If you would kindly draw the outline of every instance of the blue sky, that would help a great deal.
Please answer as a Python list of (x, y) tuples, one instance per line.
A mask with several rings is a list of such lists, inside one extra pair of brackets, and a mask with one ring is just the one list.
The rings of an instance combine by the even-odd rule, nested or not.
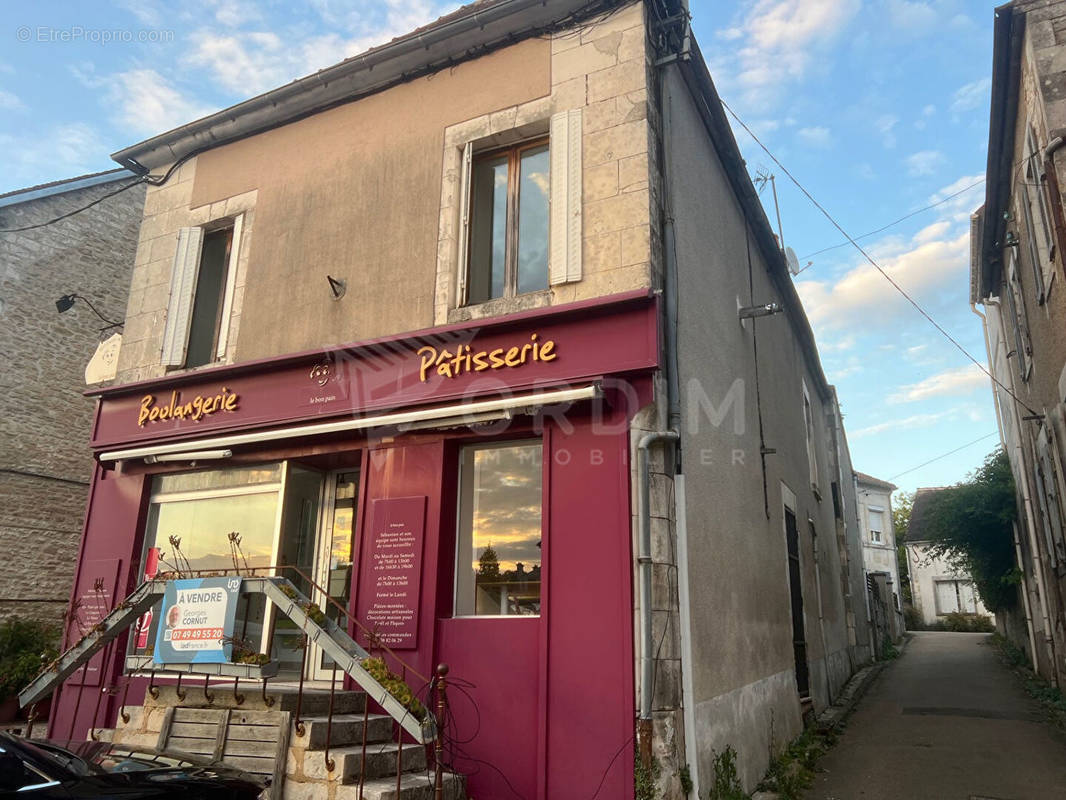
[[(985, 360), (980, 323), (968, 307), (968, 216), (983, 200), (994, 3), (956, 0), (691, 0), (695, 31), (722, 97), (852, 236), (865, 233), (974, 184), (962, 194), (862, 242), (873, 257), (970, 351)], [(6, 153), (0, 192), (110, 167), (111, 152), (334, 63), (451, 11), (457, 4), (424, 0), (275, 2), (122, 0), (110, 3), (56, 2), (8, 4), (0, 30), (0, 143)], [(912, 309), (849, 245), (813, 255), (844, 240), (743, 130), (736, 134), (752, 174), (775, 172), (785, 241), (809, 267), (795, 279), (819, 341), (826, 374), (838, 388), (856, 469), (887, 479), (997, 429), (987, 379)], [(994, 435), (953, 455), (893, 480), (903, 489), (952, 483), (965, 477), (997, 443)], [(762, 195), (774, 220), (769, 186)]]

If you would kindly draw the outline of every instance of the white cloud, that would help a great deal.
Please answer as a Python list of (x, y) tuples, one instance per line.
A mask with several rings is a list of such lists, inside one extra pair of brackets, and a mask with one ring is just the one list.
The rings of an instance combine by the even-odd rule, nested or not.
[(936, 108), (933, 104), (928, 104), (922, 108), (922, 115), (926, 117), (932, 117), (936, 112)]
[(84, 123), (73, 123), (54, 127), (43, 131), (29, 131), (21, 135), (0, 134), (0, 147), (9, 153), (18, 155), (7, 159), (0, 191), (7, 191), (54, 180), (107, 169), (109, 164), (108, 149), (94, 128)]
[(871, 165), (867, 162), (863, 162), (856, 166), (853, 171), (856, 176), (865, 180), (872, 180), (876, 179), (876, 174)]
[(939, 151), (933, 150), (919, 151), (907, 157), (904, 161), (909, 175), (913, 177), (933, 174), (937, 169), (947, 161), (944, 154)]
[(975, 365), (971, 364), (961, 367), (949, 369), (933, 375), (916, 383), (903, 386), (887, 398), (887, 403), (894, 404), (915, 402), (941, 396), (968, 395), (978, 390), (987, 390), (989, 386), (989, 379), (981, 369)]
[(810, 146), (822, 148), (829, 147), (832, 143), (832, 137), (829, 129), (823, 126), (804, 127), (797, 131), (797, 136), (806, 144)]
[(986, 105), (991, 84), (991, 78), (985, 77), (964, 85), (954, 92), (950, 110), (955, 113), (960, 113), (977, 109)]
[(899, 419), (887, 421), (858, 429), (848, 434), (850, 439), (856, 439), (891, 431), (906, 430), (930, 426), (954, 414), (954, 411), (944, 411), (946, 412), (918, 414)]
[(727, 40), (740, 42), (738, 49), (721, 57), (714, 72), (727, 82), (737, 85), (744, 95), (745, 102), (751, 107), (767, 107), (773, 99), (786, 90), (789, 83), (801, 79), (814, 64), (824, 60), (818, 58), (819, 52), (838, 35), (857, 14), (862, 0), (755, 0), (743, 12), (736, 24), (730, 26)]
[(174, 128), (203, 116), (213, 110), (185, 96), (160, 74), (153, 69), (136, 69), (113, 75), (100, 81), (108, 86), (108, 100), (118, 107), (117, 115), (118, 121), (140, 135), (154, 135)]
[(950, 222), (944, 220), (940, 220), (925, 227), (915, 234), (913, 238), (915, 242), (924, 243), (943, 238), (948, 232), (950, 228)]
[(251, 22), (261, 20), (261, 14), (254, 6), (241, 0), (217, 0), (215, 7), (215, 18), (220, 24), (230, 27), (236, 27)]
[(22, 110), (26, 108), (24, 104), (18, 96), (11, 92), (0, 89), (0, 109), (11, 111)]
[[(847, 272), (836, 282), (813, 280), (797, 280), (795, 284), (812, 325), (821, 331), (844, 330), (860, 325), (866, 328), (894, 323), (902, 314), (913, 313), (910, 305), (871, 264), (863, 263)], [(902, 247), (895, 241), (886, 241), (878, 254), (881, 267), (909, 293), (921, 302), (922, 295), (954, 284), (963, 279), (968, 268), (969, 234), (967, 230), (954, 238), (911, 243)]]
[(889, 0), (888, 9), (890, 22), (893, 27), (899, 30), (905, 31), (913, 35), (926, 35), (935, 31), (937, 22), (937, 13), (931, 6), (923, 2), (914, 2), (910, 0)]

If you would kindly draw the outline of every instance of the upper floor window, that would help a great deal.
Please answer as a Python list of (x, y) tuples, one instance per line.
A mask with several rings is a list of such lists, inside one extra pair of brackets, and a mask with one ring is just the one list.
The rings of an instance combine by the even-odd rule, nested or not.
[(236, 276), (242, 217), (238, 215), (235, 219), (208, 229), (193, 227), (180, 229), (173, 265), (162, 356), (162, 365), (192, 368), (211, 363), (225, 357)]
[(1017, 269), (1016, 248), (1009, 247), (1006, 294), (1010, 316), (1010, 323), (1014, 333), (1014, 349), (1007, 353), (1007, 357), (1014, 357), (1022, 381), (1028, 380), (1032, 364), (1032, 347), (1027, 320), (1026, 308)]
[(477, 157), (472, 167), (470, 231), (468, 273), (468, 303), (475, 303), (542, 290), (548, 288), (549, 206), (549, 153), (547, 141), (541, 140)]
[(1043, 184), (1045, 177), (1041, 154), (1032, 125), (1026, 125), (1026, 154), (1021, 192), (1020, 203), (1026, 224), (1028, 247), (1034, 273), (1035, 288), (1038, 302), (1043, 302), (1052, 275), (1051, 262), (1054, 257), (1054, 241), (1052, 237), (1051, 219)]
[(884, 529), (884, 513), (882, 509), (872, 507), (868, 509), (868, 514), (870, 541), (875, 544), (882, 544), (884, 541), (883, 533)]
[(804, 381), (803, 388), (803, 410), (805, 426), (809, 473), (811, 486), (818, 494), (820, 485), (818, 467), (813, 408), (808, 390)]
[(502, 132), (480, 142), (466, 142), (462, 155), (462, 184), (460, 188), (460, 228), (458, 236), (458, 305), (471, 305), (546, 290), (549, 286), (581, 280), (582, 222), (581, 110), (558, 113), (543, 124)]

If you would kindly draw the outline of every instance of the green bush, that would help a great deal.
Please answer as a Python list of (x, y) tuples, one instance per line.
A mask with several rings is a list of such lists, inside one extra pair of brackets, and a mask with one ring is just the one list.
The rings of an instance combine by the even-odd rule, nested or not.
[(362, 667), (402, 705), (409, 710), (414, 718), (421, 722), (426, 717), (426, 710), (422, 704), (414, 695), (413, 691), (401, 678), (390, 671), (382, 658), (370, 657), (361, 662)]
[(14, 617), (0, 625), (0, 699), (16, 694), (38, 675), (44, 668), (58, 657), (59, 630), (57, 626), (39, 621)]
[(740, 783), (736, 767), (736, 753), (732, 746), (727, 746), (723, 752), (715, 754), (713, 765), (714, 777), (714, 782), (710, 790), (709, 800), (748, 800), (749, 795), (744, 792)]

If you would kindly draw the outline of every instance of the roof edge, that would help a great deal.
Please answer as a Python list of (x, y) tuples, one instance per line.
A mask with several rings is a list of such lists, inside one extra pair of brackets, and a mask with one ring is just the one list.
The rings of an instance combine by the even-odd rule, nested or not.
[(501, 0), (491, 4), (473, 3), (451, 15), (363, 53), (215, 113), (113, 153), (111, 159), (140, 174), (181, 161), (196, 154), (280, 126), (384, 90), (398, 84), (480, 56), (502, 46), (520, 41), (564, 20), (580, 20), (636, 1), (633, 0)]

